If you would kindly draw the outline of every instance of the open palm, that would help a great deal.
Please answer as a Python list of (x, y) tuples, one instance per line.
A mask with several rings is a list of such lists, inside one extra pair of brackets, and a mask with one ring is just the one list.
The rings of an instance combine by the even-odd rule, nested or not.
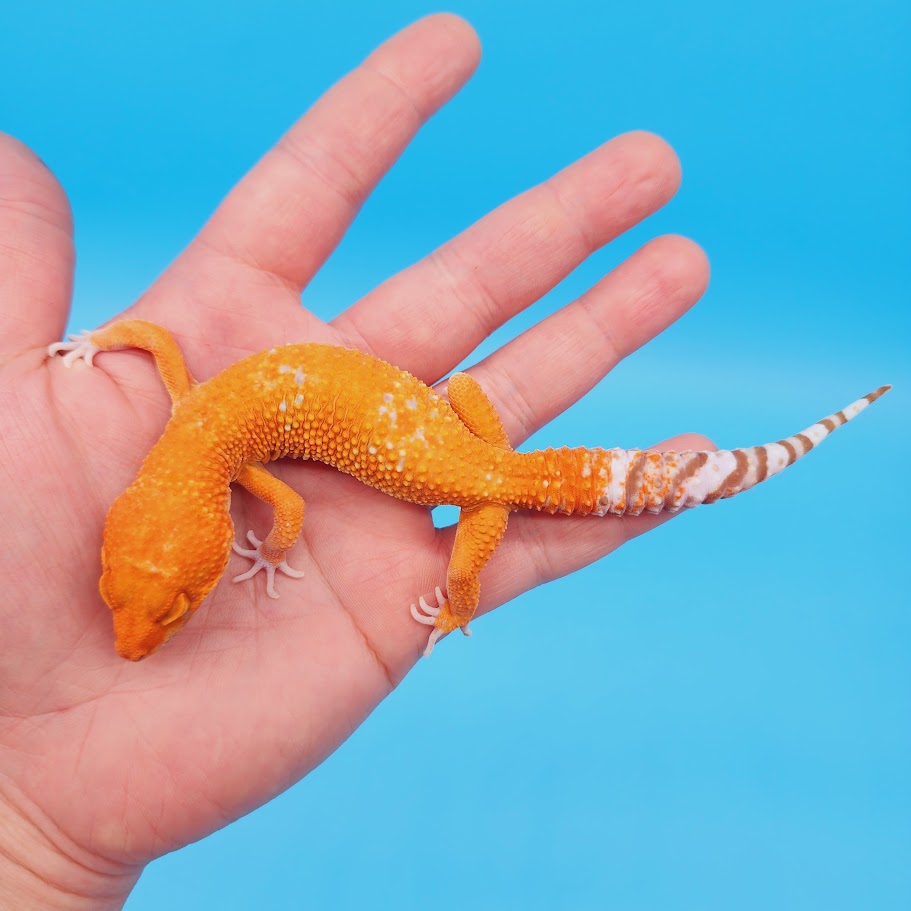
[[(0, 658), (0, 815), (0, 880), (21, 899), (52, 894), (60, 907), (118, 907), (146, 861), (212, 831), (263, 802), (304, 775), (342, 742), (416, 662), (427, 632), (411, 620), (407, 605), (444, 580), (453, 531), (434, 529), (429, 510), (398, 502), (322, 465), (291, 463), (272, 467), (308, 502), (302, 542), (291, 552), (291, 564), (307, 573), (301, 581), (279, 577), (280, 600), (267, 599), (262, 578), (235, 587), (229, 577), (246, 566), (239, 557), (185, 630), (163, 651), (137, 666), (114, 653), (110, 617), (97, 591), (101, 531), (108, 506), (130, 482), (168, 417), (169, 403), (150, 358), (136, 351), (100, 354), (93, 369), (46, 360), (44, 351), (63, 331), (71, 291), (73, 252), (68, 206), (61, 188), (38, 160), (12, 138), (0, 140), (0, 428), (4, 598)], [(464, 23), (449, 15), (422, 20), (387, 42), (323, 98), (233, 191), (186, 251), (128, 313), (164, 325), (176, 334), (193, 374), (203, 380), (252, 351), (291, 341), (329, 341), (369, 350), (433, 384), (446, 374), (495, 328), (549, 290), (590, 253), (661, 206), (676, 189), (679, 168), (665, 143), (644, 133), (622, 136), (500, 208), (425, 259), (391, 279), (328, 325), (300, 307), (300, 292), (336, 245), (365, 197), (428, 116), (460, 88), (478, 61), (477, 39)], [(570, 405), (624, 356), (670, 323), (702, 294), (708, 272), (699, 248), (679, 237), (654, 240), (579, 299), (508, 344), (472, 370), (498, 409), (514, 445)], [(483, 576), (482, 611), (596, 559), (662, 519), (591, 520), (520, 514)], [(232, 510), (237, 531), (267, 532), (271, 519), (264, 505), (238, 492)], [(694, 437), (673, 444), (707, 446)]]

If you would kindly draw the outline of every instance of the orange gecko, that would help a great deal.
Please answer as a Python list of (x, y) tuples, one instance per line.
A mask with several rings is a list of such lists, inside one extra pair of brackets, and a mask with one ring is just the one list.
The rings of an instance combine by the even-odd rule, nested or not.
[[(444, 633), (467, 627), (479, 604), (479, 574), (501, 541), (511, 512), (522, 508), (569, 515), (634, 515), (677, 510), (735, 495), (787, 467), (890, 388), (886, 385), (792, 437), (765, 446), (714, 452), (566, 448), (520, 453), (512, 449), (494, 407), (474, 379), (462, 372), (449, 377), (446, 399), (408, 373), (360, 351), (322, 344), (291, 344), (247, 357), (200, 385), (189, 374), (175, 340), (167, 330), (145, 321), (128, 320), (51, 345), (49, 355), (63, 353), (67, 366), (80, 359), (91, 365), (96, 352), (131, 347), (151, 352), (173, 402), (172, 417), (129, 488), (111, 506), (104, 532), (100, 592), (113, 612), (117, 651), (128, 660), (143, 659), (179, 631), (224, 573), (232, 549), (253, 562), (235, 581), (245, 581), (263, 569), (273, 598), (275, 570), (297, 577), (284, 558), (299, 536), (305, 514), (302, 497), (262, 467), (275, 458), (294, 457), (325, 462), (394, 497), (429, 507), (450, 503), (461, 508), (444, 595), (437, 587), (434, 605), (423, 598), (410, 608), (415, 620), (432, 627), (425, 655)], [(274, 525), (264, 541), (249, 532), (250, 550), (236, 545), (229, 510), (231, 482), (236, 482), (274, 508)]]

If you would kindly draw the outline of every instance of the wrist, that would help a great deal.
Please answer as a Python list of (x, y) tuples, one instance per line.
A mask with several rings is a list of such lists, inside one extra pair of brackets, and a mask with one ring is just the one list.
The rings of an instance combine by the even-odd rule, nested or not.
[(5, 785), (0, 788), (0, 908), (14, 908), (20, 911), (116, 911), (122, 907), (142, 871), (140, 866), (129, 866), (104, 859), (77, 845), (48, 820), (43, 819), (41, 811), (19, 793), (8, 789)]

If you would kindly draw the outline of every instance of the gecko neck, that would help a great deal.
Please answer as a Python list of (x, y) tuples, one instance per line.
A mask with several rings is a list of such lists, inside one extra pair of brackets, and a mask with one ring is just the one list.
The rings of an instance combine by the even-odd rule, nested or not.
[[(209, 434), (187, 422), (171, 422), (143, 462), (137, 481), (192, 497), (199, 496), (213, 497), (226, 496), (230, 484), (242, 463), (241, 459), (231, 459), (222, 451), (215, 440), (209, 440)], [(175, 458), (173, 453), (182, 453), (181, 457)], [(192, 457), (187, 457), (186, 453), (192, 453)]]

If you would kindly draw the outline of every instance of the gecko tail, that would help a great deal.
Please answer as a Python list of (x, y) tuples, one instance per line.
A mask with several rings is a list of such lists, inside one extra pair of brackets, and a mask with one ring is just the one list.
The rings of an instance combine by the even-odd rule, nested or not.
[(785, 469), (814, 448), (832, 432), (852, 419), (892, 387), (885, 385), (798, 433), (780, 441), (759, 446), (711, 452), (686, 451), (665, 452), (614, 449), (605, 451), (610, 461), (609, 479), (599, 496), (594, 513), (600, 515), (637, 515), (643, 512), (658, 513), (663, 511), (674, 512), (730, 497), (750, 488)]

